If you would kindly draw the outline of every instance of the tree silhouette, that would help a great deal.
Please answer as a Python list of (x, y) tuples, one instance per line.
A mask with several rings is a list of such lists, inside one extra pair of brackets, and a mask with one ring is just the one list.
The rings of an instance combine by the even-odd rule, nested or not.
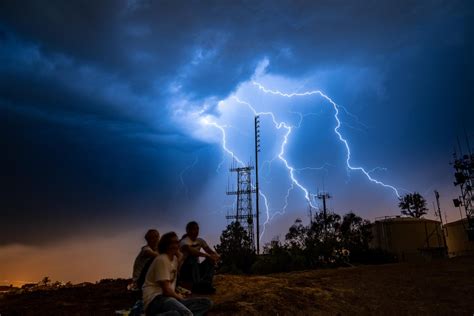
[(216, 250), (221, 256), (220, 270), (223, 272), (242, 272), (249, 273), (252, 265), (256, 259), (256, 255), (250, 238), (246, 230), (241, 225), (239, 222), (232, 222), (222, 233), (220, 239), (221, 243), (216, 246)]
[(287, 233), (285, 238), (287, 246), (291, 248), (295, 248), (304, 249), (306, 246), (305, 242), (306, 243), (308, 228), (303, 225), (301, 219), (297, 218), (294, 224), (289, 228), (289, 232)]
[(426, 201), (421, 194), (415, 192), (412, 194), (407, 194), (399, 198), (399, 204), (398, 204), (401, 209), (401, 214), (415, 218), (420, 218), (424, 215), (427, 214)]
[(369, 243), (372, 238), (371, 225), (369, 221), (364, 219), (352, 212), (349, 212), (343, 216), (342, 222), (339, 229), (340, 233), (341, 242), (344, 249), (350, 249), (352, 255), (359, 255), (365, 251), (369, 250)]
[(365, 263), (383, 263), (394, 262), (392, 256), (378, 249), (370, 249), (369, 244), (372, 238), (371, 223), (352, 212), (347, 213), (342, 217), (334, 212), (317, 212), (309, 225), (304, 225), (302, 219), (296, 219), (286, 235), (284, 241), (274, 240), (264, 246), (264, 255), (260, 256), (252, 268), (252, 272), (262, 274), (326, 267), (346, 265), (350, 262)]
[(51, 279), (47, 276), (46, 276), (41, 280), (40, 284), (44, 286), (49, 286), (50, 282), (51, 284)]

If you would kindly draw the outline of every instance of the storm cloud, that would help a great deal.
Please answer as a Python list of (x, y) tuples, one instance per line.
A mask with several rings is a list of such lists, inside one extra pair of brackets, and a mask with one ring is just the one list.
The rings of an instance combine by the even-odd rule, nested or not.
[[(343, 130), (350, 136), (355, 163), (362, 165), (389, 169), (381, 177), (407, 189), (430, 192), (435, 186), (446, 193), (446, 199), (455, 192), (451, 184), (451, 170), (448, 164), (457, 135), (462, 135), (464, 127), (472, 134), (473, 100), (470, 90), (473, 85), (472, 1), (337, 2), (331, 1), (111, 1), (3, 1), (0, 5), (0, 126), (4, 153), (0, 159), (3, 186), (1, 200), (0, 244), (41, 244), (86, 232), (109, 234), (125, 227), (138, 227), (151, 220), (153, 225), (174, 220), (177, 226), (197, 215), (211, 229), (215, 222), (219, 223), (212, 233), (217, 235), (225, 223), (220, 202), (225, 199), (225, 189), (216, 178), (226, 180), (225, 168), (219, 173), (215, 168), (222, 160), (223, 154), (218, 143), (194, 137), (185, 121), (176, 120), (177, 111), (206, 110), (219, 116), (218, 102), (227, 98), (252, 79), (263, 60), (269, 61), (262, 78), (286, 78), (289, 85), (278, 88), (321, 89), (359, 118), (363, 125), (344, 116)], [(295, 164), (305, 166), (322, 151), (321, 142), (330, 137), (316, 120), (311, 122), (292, 143), (290, 157)], [(355, 187), (336, 193), (335, 208), (347, 210), (353, 207), (372, 217), (397, 209), (385, 195), (363, 209), (367, 199)], [(304, 209), (283, 219), (278, 228), (289, 226), (288, 220), (304, 213)], [(267, 191), (274, 191), (276, 201), (281, 193), (269, 183)], [(346, 172), (342, 166), (331, 171), (345, 177)], [(355, 184), (364, 182), (356, 175), (349, 179)], [(316, 183), (308, 174), (304, 181)], [(271, 102), (262, 97), (256, 102)]]

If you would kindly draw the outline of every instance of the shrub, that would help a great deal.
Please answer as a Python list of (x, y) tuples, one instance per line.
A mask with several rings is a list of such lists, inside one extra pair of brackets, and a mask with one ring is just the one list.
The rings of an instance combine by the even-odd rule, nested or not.
[(250, 238), (246, 230), (241, 226), (239, 222), (232, 222), (222, 233), (220, 239), (221, 243), (216, 246), (216, 250), (221, 256), (221, 261), (217, 271), (223, 273), (250, 273), (252, 266), (256, 260), (256, 256), (254, 248)]

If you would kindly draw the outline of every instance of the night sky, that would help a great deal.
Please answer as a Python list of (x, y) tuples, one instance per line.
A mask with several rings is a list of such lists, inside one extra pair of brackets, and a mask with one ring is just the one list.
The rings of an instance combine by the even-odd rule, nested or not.
[[(473, 1), (47, 1), (1, 1), (0, 8), (0, 121), (2, 152), (0, 159), (2, 180), (0, 234), (0, 283), (15, 280), (37, 280), (48, 274), (54, 279), (81, 281), (116, 276), (129, 277), (133, 258), (147, 229), (155, 226), (162, 233), (172, 229), (181, 234), (187, 221), (198, 220), (202, 234), (214, 245), (226, 224), (225, 214), (232, 211), (233, 198), (225, 194), (229, 182), (236, 183), (228, 171), (233, 159), (222, 143), (225, 131), (226, 148), (236, 155), (235, 161), (254, 162), (253, 108), (258, 112), (271, 112), (276, 122), (284, 125), (277, 129), (270, 115), (261, 115), (260, 188), (268, 199), (269, 209), (261, 208), (263, 221), (267, 221), (263, 242), (284, 234), (295, 218), (307, 219), (308, 204), (303, 190), (292, 182), (282, 158), (293, 168), (293, 177), (312, 194), (324, 189), (333, 196), (328, 207), (341, 214), (351, 210), (366, 218), (399, 214), (395, 190), (370, 181), (363, 172), (346, 167), (347, 149), (334, 130), (337, 125), (334, 106), (319, 94), (287, 96), (318, 90), (336, 102), (341, 125), (338, 131), (347, 142), (351, 153), (350, 166), (363, 168), (371, 178), (398, 189), (399, 194), (416, 191), (426, 197), (432, 218), (433, 189), (439, 190), (443, 209), (449, 221), (460, 219), (450, 200), (459, 194), (453, 184), (452, 155), (458, 135), (465, 149), (464, 133), (474, 139), (473, 60)], [(95, 261), (94, 268), (86, 268), (85, 257)]]

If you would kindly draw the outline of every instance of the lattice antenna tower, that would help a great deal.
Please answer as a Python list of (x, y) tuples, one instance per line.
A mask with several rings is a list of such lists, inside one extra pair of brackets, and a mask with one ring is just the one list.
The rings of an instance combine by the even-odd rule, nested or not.
[(252, 200), (252, 194), (256, 192), (255, 186), (253, 187), (251, 179), (251, 174), (254, 167), (250, 165), (242, 167), (236, 167), (234, 164), (228, 171), (237, 173), (237, 189), (233, 190), (233, 189), (227, 190), (227, 195), (236, 195), (236, 204), (235, 215), (227, 215), (226, 218), (240, 223), (243, 228), (247, 231), (253, 246), (255, 249), (254, 220), (255, 214), (253, 213)]

